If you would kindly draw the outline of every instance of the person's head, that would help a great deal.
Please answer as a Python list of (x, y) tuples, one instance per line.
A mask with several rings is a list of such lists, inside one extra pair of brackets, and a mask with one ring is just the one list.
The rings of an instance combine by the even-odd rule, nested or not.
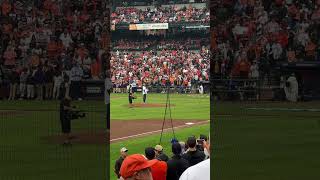
[(120, 173), (121, 177), (125, 180), (152, 180), (152, 175), (150, 169), (150, 167), (154, 165), (157, 161), (158, 160), (152, 160), (148, 161), (143, 155), (139, 154), (135, 154), (126, 157), (123, 162), (120, 169)]
[(121, 157), (126, 158), (128, 154), (128, 149), (124, 147), (120, 149), (120, 153)]
[(208, 140), (206, 135), (200, 134), (200, 135), (199, 139), (207, 141)]
[(150, 160), (155, 159), (156, 155), (155, 150), (153, 147), (147, 147), (145, 150), (145, 154), (148, 160)]
[(164, 148), (160, 145), (156, 145), (154, 149), (155, 149), (155, 151), (157, 158), (161, 153), (162, 155), (163, 149)]
[(172, 146), (172, 153), (175, 155), (180, 155), (182, 152), (182, 148), (180, 143), (173, 143)]
[(196, 138), (194, 137), (189, 137), (187, 141), (187, 144), (190, 149), (192, 149), (196, 147)]

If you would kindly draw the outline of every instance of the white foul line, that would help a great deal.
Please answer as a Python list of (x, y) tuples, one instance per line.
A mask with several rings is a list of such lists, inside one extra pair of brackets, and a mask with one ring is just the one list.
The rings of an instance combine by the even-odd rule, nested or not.
[[(162, 130), (155, 130), (157, 131), (152, 131), (138, 134), (124, 137), (112, 139), (111, 138), (110, 142), (121, 140), (128, 139), (130, 138), (142, 136), (152, 134), (159, 132), (163, 131)], [(204, 124), (211, 121), (209, 120), (205, 121), (202, 121), (197, 123), (191, 124), (193, 125), (187, 124), (183, 125), (174, 127), (174, 129), (177, 129), (190, 126), (195, 125)], [(172, 128), (167, 128), (163, 130), (164, 131), (172, 130), (170, 129)]]

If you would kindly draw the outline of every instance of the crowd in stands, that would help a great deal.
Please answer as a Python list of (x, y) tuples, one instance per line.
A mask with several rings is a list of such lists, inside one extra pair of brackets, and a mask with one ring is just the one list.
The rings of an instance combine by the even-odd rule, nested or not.
[(170, 23), (175, 22), (173, 23), (180, 22), (197, 22), (208, 23), (210, 20), (209, 10), (206, 8), (198, 8), (190, 6), (187, 7), (179, 8), (175, 6), (163, 7), (157, 7), (151, 8), (139, 9), (132, 7), (120, 7), (115, 10), (111, 15), (111, 24), (114, 25), (121, 23), (143, 23), (147, 22), (152, 23)]
[(205, 180), (210, 180), (210, 145), (206, 136), (201, 134), (199, 139), (193, 136), (188, 138), (186, 142), (178, 142), (177, 140), (173, 140), (171, 146), (172, 156), (168, 157), (165, 151), (161, 145), (157, 145), (154, 147), (146, 147), (143, 154), (138, 154), (128, 155), (128, 149), (124, 147), (120, 149), (120, 158), (115, 162), (114, 171), (118, 179), (143, 179), (166, 180), (194, 180), (198, 179)]
[(320, 31), (320, 0), (259, 0), (255, 1), (249, 0), (219, 0), (217, 1), (211, 1), (211, 19), (212, 23), (211, 40), (211, 45), (213, 53), (214, 65), (213, 70), (215, 75), (219, 77), (240, 77), (247, 78), (251, 77), (256, 78), (264, 78), (269, 76), (270, 72), (277, 63), (282, 62), (295, 63), (309, 61), (320, 61), (320, 43), (319, 39)]
[(189, 51), (184, 49), (172, 50), (168, 50), (164, 49), (160, 51), (120, 51), (112, 52), (111, 57), (112, 77), (111, 79), (115, 86), (120, 88), (124, 88), (128, 85), (134, 83), (140, 88), (144, 82), (148, 86), (166, 86), (169, 80), (171, 86), (190, 87), (193, 85), (197, 85), (200, 81), (209, 81), (210, 57), (209, 48), (204, 46), (196, 51)]
[[(101, 0), (83, 0), (71, 1), (71, 0), (19, 1), (3, 0), (0, 4), (1, 13), (0, 24), (2, 30), (0, 33), (0, 59), (2, 80), (0, 84), (4, 83), (4, 79), (9, 80), (10, 88), (10, 95), (9, 99), (24, 98), (28, 98), (47, 99), (56, 98), (59, 93), (60, 88), (64, 88), (68, 91), (70, 85), (71, 96), (77, 91), (78, 79), (100, 79), (103, 71), (102, 65), (105, 64), (106, 59), (110, 42), (108, 33), (109, 29), (109, 13), (106, 9), (106, 2)], [(69, 86), (62, 87), (63, 81), (68, 82)]]
[(141, 41), (126, 39), (122, 39), (118, 41), (113, 42), (113, 50), (148, 50), (148, 49), (156, 47), (157, 50), (168, 49), (172, 50), (176, 49), (185, 50), (193, 50), (200, 49), (204, 45), (206, 46), (210, 44), (210, 39), (206, 38), (187, 38), (182, 40), (176, 39), (164, 39), (154, 40), (156, 39), (150, 40), (139, 40)]

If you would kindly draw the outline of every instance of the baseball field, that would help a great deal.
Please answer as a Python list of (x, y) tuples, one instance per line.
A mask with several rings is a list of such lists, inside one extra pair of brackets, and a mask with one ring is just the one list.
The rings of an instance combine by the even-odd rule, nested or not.
[[(27, 180), (37, 179), (42, 180), (69, 179), (79, 180), (96, 179), (104, 179), (106, 175), (107, 162), (110, 163), (111, 179), (115, 179), (112, 166), (119, 155), (119, 150), (123, 145), (129, 149), (129, 154), (138, 153), (143, 153), (145, 147), (152, 146), (159, 143), (161, 129), (165, 107), (166, 98), (165, 94), (148, 94), (148, 105), (140, 104), (142, 100), (140, 95), (134, 102), (134, 107), (128, 107), (127, 95), (113, 94), (111, 98), (111, 127), (110, 161), (107, 157), (105, 142), (105, 106), (102, 101), (90, 101), (74, 102), (78, 107), (88, 113), (86, 117), (72, 122), (74, 136), (73, 145), (67, 148), (61, 145), (59, 117), (58, 108), (60, 104), (56, 101), (0, 101), (0, 108), (0, 169), (1, 179), (8, 180), (20, 179)], [(266, 179), (318, 179), (320, 164), (320, 102), (312, 102), (287, 103), (279, 102), (216, 102), (211, 107), (214, 113), (213, 119), (212, 146), (212, 156), (213, 170), (210, 175), (215, 179), (223, 180), (236, 179)], [(209, 132), (209, 125), (206, 121), (210, 118), (209, 109), (209, 97), (200, 97), (196, 95), (177, 95), (173, 94), (170, 96), (171, 102), (172, 118), (176, 128), (175, 133), (178, 140), (185, 140), (189, 136)], [(162, 142), (166, 153), (170, 156), (170, 141), (173, 136), (169, 123), (167, 121)]]
[[(111, 178), (112, 180), (117, 179), (113, 170), (116, 159), (119, 158), (121, 147), (125, 147), (129, 150), (128, 153), (133, 154), (137, 153), (144, 154), (144, 149), (147, 147), (153, 147), (159, 143), (162, 126), (164, 120), (165, 108), (167, 98), (166, 94), (149, 94), (146, 105), (142, 103), (142, 97), (139, 93), (133, 103), (133, 107), (128, 106), (128, 99), (127, 95), (119, 94), (113, 94), (111, 98), (111, 132), (110, 137), (111, 141), (110, 150), (110, 166)], [(209, 96), (207, 95), (186, 95), (170, 94), (171, 113), (173, 121), (175, 135), (178, 140), (185, 141), (188, 137), (193, 135), (198, 136), (201, 134), (209, 134), (210, 105)], [(169, 110), (168, 108), (166, 119), (164, 126), (164, 132), (161, 144), (164, 148), (165, 153), (171, 157), (171, 151), (170, 140), (174, 137), (170, 121), (171, 120)]]

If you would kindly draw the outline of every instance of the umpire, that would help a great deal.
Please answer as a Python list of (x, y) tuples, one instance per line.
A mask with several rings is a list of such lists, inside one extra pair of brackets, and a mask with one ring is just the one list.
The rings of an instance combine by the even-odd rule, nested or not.
[(73, 109), (71, 106), (71, 98), (67, 97), (66, 97), (62, 99), (60, 103), (60, 120), (63, 136), (64, 137), (64, 141), (63, 145), (69, 145), (72, 143), (70, 142), (71, 136), (70, 137), (71, 130), (71, 112)]

